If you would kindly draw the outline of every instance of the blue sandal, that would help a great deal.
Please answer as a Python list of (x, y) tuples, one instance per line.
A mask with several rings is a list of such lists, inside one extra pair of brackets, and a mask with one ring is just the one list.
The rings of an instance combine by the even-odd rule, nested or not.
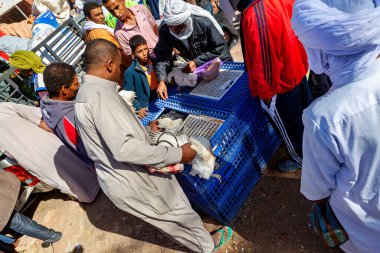
[[(233, 234), (233, 230), (229, 226), (225, 226), (213, 232), (214, 233), (220, 232), (221, 234), (221, 238), (219, 244), (216, 246), (215, 247), (212, 252), (215, 252), (221, 247), (225, 244), (229, 242), (231, 239)], [(225, 238), (225, 234), (226, 232), (225, 228), (227, 228), (227, 232), (228, 234), (227, 238)]]

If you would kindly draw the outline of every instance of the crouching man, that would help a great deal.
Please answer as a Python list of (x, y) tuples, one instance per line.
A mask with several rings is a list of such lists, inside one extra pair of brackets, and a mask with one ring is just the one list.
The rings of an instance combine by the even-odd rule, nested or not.
[(172, 164), (189, 162), (195, 157), (196, 152), (190, 148), (190, 144), (186, 144), (179, 148), (160, 146), (151, 146), (148, 141), (148, 134), (143, 126), (128, 104), (117, 93), (116, 88), (120, 75), (121, 56), (116, 46), (108, 41), (102, 39), (91, 41), (87, 46), (85, 52), (85, 62), (87, 70), (87, 75), (83, 76), (83, 83), (76, 98), (75, 109), (78, 130), (88, 155), (94, 162), (100, 185), (103, 191), (117, 207), (151, 224), (176, 241), (195, 252), (211, 252), (215, 249), (221, 247), (227, 240), (221, 240), (222, 236), (231, 238), (232, 232), (230, 228), (226, 227), (216, 232), (211, 236), (205, 228), (199, 216), (192, 208), (174, 175), (153, 174), (148, 172), (147, 165), (159, 168)]

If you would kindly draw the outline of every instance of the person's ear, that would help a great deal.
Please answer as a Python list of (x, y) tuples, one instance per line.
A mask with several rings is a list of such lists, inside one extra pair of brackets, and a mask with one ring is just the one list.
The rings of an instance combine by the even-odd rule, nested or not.
[(66, 96), (68, 93), (68, 88), (67, 88), (63, 85), (61, 88), (60, 92), (61, 96)]
[(110, 74), (111, 73), (113, 72), (113, 65), (115, 64), (112, 59), (109, 59), (106, 64), (107, 70)]

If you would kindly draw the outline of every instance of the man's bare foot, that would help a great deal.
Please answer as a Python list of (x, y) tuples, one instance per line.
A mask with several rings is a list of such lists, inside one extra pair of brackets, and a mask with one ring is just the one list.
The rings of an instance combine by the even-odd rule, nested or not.
[(213, 232), (212, 233), (211, 235), (214, 241), (215, 247), (213, 252), (225, 252), (226, 248), (227, 250), (227, 245), (231, 238), (232, 238), (233, 232), (231, 228), (227, 226), (225, 226)]

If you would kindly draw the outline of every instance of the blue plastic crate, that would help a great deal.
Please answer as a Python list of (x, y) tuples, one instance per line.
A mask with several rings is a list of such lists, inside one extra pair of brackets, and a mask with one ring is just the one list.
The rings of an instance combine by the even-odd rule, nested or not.
[(215, 154), (222, 154), (228, 150), (236, 140), (235, 140), (242, 132), (245, 127), (249, 127), (250, 139), (250, 144), (253, 150), (259, 148), (261, 155), (257, 154), (257, 159), (262, 169), (264, 168), (281, 143), (281, 140), (267, 119), (260, 106), (259, 100), (257, 98), (253, 98), (248, 95), (237, 104), (237, 111), (232, 113), (228, 113), (221, 111), (213, 110), (209, 110), (171, 101), (168, 101), (164, 107), (159, 107), (163, 105), (155, 105), (157, 113), (146, 120), (146, 122), (154, 118), (158, 118), (165, 109), (172, 109), (186, 114), (203, 115), (224, 120), (223, 124), (210, 140)]
[(271, 124), (267, 120), (266, 125), (260, 126), (253, 132), (251, 132), (251, 138), (258, 141), (254, 142), (250, 142), (250, 145), (252, 145), (251, 149), (254, 150), (254, 157), (256, 164), (258, 164), (261, 170), (265, 169), (268, 163), (282, 142), (281, 138), (277, 134)]
[[(208, 214), (226, 225), (235, 217), (244, 201), (256, 183), (259, 177), (261, 169), (265, 167), (268, 161), (276, 150), (279, 139), (277, 135), (254, 99), (245, 101), (241, 101), (241, 104), (247, 106), (247, 110), (241, 110), (236, 114), (228, 114), (228, 118), (224, 113), (219, 114), (214, 111), (209, 111), (192, 107), (181, 107), (174, 103), (174, 108), (166, 107), (158, 108), (159, 113), (154, 116), (156, 119), (165, 109), (174, 109), (180, 112), (185, 113), (208, 115), (215, 115), (224, 120), (224, 122), (210, 140), (220, 168), (214, 172), (221, 175), (222, 183), (216, 178), (212, 178), (205, 180), (198, 177), (193, 177), (188, 174), (190, 168), (187, 167), (185, 172), (177, 176), (181, 185), (193, 206)], [(242, 191), (241, 184), (245, 179), (248, 186), (243, 188), (247, 191)], [(249, 162), (251, 170), (246, 169)], [(240, 196), (235, 196), (237, 192), (241, 192)]]
[(250, 95), (248, 84), (248, 74), (244, 73), (235, 83), (225, 95), (219, 100), (212, 99), (198, 96), (190, 95), (192, 88), (182, 88), (180, 89), (176, 86), (170, 87), (168, 91), (169, 97), (167, 100), (158, 99), (157, 102), (159, 105), (164, 106), (170, 103), (175, 103), (187, 105), (192, 106), (196, 106), (212, 110), (216, 110), (226, 112), (231, 112), (236, 110), (237, 104), (243, 99)]
[(214, 173), (220, 173), (222, 176), (222, 182), (214, 178), (210, 178), (210, 180), (206, 180), (191, 176), (188, 173), (191, 168), (188, 168), (182, 173), (176, 176), (179, 182), (183, 188), (194, 208), (208, 214), (216, 219), (223, 224), (229, 224), (236, 215), (257, 182), (261, 175), (260, 170), (253, 157), (243, 145), (235, 145), (239, 148), (236, 150), (232, 150), (231, 157), (241, 151), (246, 155), (246, 159), (243, 159), (238, 162), (235, 158), (229, 163), (225, 159), (221, 164), (221, 168)]
[(236, 216), (246, 200), (248, 198), (254, 187), (258, 182), (261, 177), (261, 173), (260, 173), (258, 168), (249, 161), (245, 165), (245, 166), (241, 169), (245, 171), (244, 176), (240, 177), (238, 181), (237, 187), (235, 187), (233, 192), (230, 192), (228, 199), (226, 199), (224, 203), (221, 204), (218, 210), (219, 217), (224, 220), (229, 222), (225, 224), (230, 223)]
[[(222, 184), (215, 177), (208, 180), (190, 176), (188, 165), (184, 172), (176, 176), (193, 206), (212, 216), (221, 222), (227, 224), (234, 218), (247, 197), (259, 179), (261, 170), (266, 167), (268, 162), (281, 143), (280, 139), (265, 115), (257, 98), (252, 98), (249, 93), (246, 72), (225, 95), (222, 99), (218, 101), (200, 97), (191, 96), (183, 90), (179, 93), (174, 89), (169, 90), (169, 100), (158, 100), (149, 107), (151, 115), (145, 119), (145, 124), (151, 120), (159, 117), (165, 110), (170, 109), (187, 114), (202, 115), (224, 120), (217, 132), (211, 137), (210, 141), (220, 167), (215, 173), (222, 175)], [(244, 64), (229, 63), (222, 66), (231, 69), (244, 69)]]
[(145, 126), (150, 122), (156, 119), (161, 115), (164, 110), (164, 108), (163, 107), (159, 107), (155, 102), (152, 102), (148, 107), (149, 111), (147, 116), (141, 120), (142, 124)]
[(259, 131), (251, 132), (250, 126), (246, 126), (241, 129), (240, 133), (233, 141), (229, 141), (228, 136), (223, 129), (219, 129), (212, 138), (210, 143), (223, 146), (215, 154), (217, 158), (216, 160), (221, 167), (213, 173), (221, 175), (222, 184), (215, 177), (209, 180), (205, 180), (198, 177), (193, 177), (188, 174), (190, 168), (187, 168), (185, 172), (177, 176), (179, 181), (193, 206), (198, 209), (212, 216), (224, 224), (228, 224), (236, 215), (256, 183), (260, 176), (260, 173), (279, 146), (280, 142), (271, 125), (267, 121), (264, 125), (258, 126)]
[(226, 62), (220, 67), (223, 69), (240, 70), (245, 70), (245, 66), (243, 62)]

